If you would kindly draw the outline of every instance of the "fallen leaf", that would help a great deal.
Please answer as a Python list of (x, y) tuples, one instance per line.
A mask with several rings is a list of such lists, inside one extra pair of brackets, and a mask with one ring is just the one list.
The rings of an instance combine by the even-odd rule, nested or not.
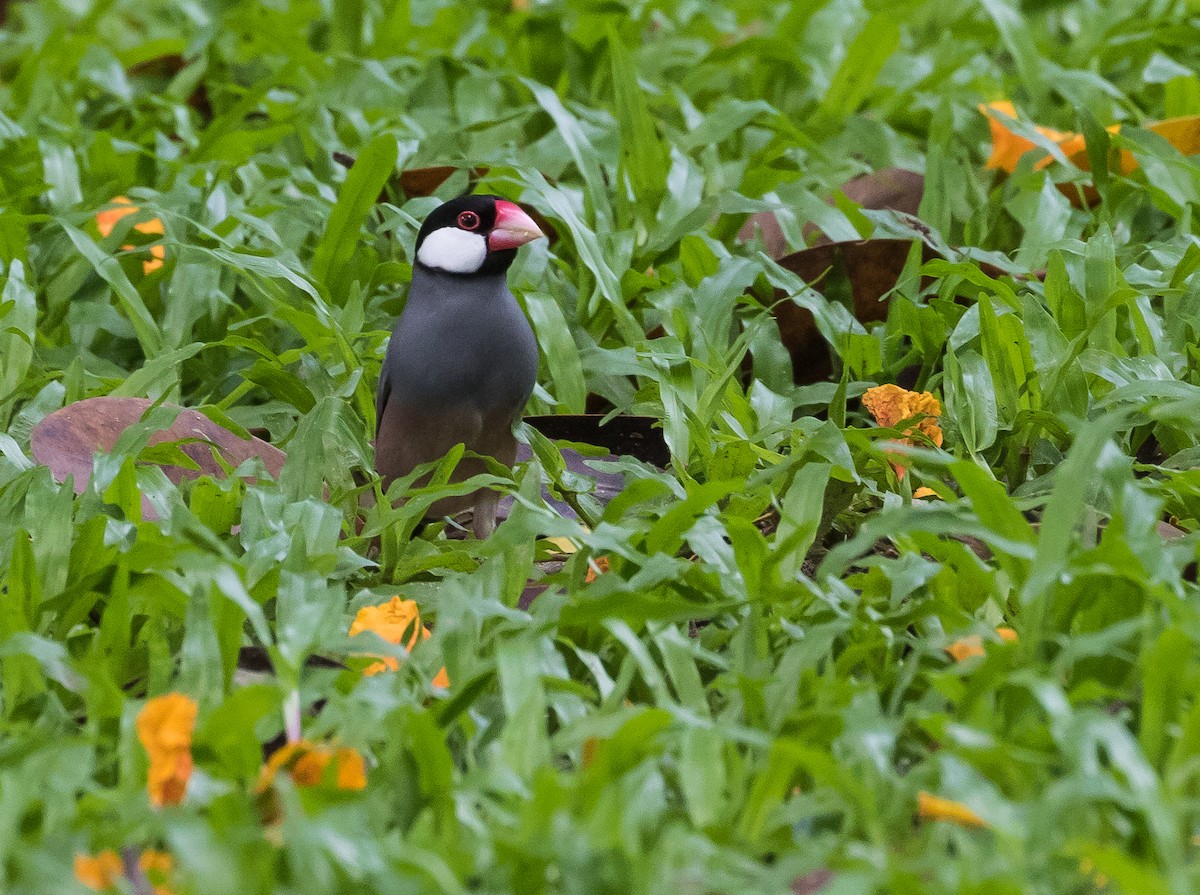
[[(622, 456), (628, 456), (663, 469), (671, 462), (660, 421), (653, 417), (619, 415), (600, 425), (606, 414), (583, 414), (533, 415), (522, 420), (551, 440), (572, 442), (600, 447), (610, 451), (608, 456), (591, 456), (569, 447), (561, 448), (561, 454), (568, 472), (592, 480), (595, 484), (589, 495), (603, 505), (609, 502), (625, 488), (624, 473), (596, 470), (589, 463), (593, 461), (613, 461)], [(543, 499), (561, 515), (573, 519), (578, 518), (573, 506), (554, 496), (545, 485), (542, 490)], [(513, 496), (504, 495), (498, 505), (498, 519), (507, 519), (513, 504)], [(532, 459), (533, 453), (527, 444), (518, 444), (515, 463), (523, 463)]]
[[(918, 172), (897, 168), (886, 168), (856, 176), (843, 184), (838, 191), (859, 206), (869, 210), (891, 210), (906, 215), (916, 216), (924, 193), (924, 176)], [(753, 238), (756, 231), (761, 233), (767, 254), (776, 259), (782, 258), (791, 248), (774, 211), (760, 211), (749, 216), (737, 235), (738, 241), (747, 242)], [(803, 233), (813, 245), (827, 244), (831, 241), (812, 222), (803, 224)], [(832, 205), (835, 201), (831, 196), (825, 203)]]
[(536, 599), (548, 589), (548, 585), (541, 582), (530, 581), (526, 583), (518, 600), (518, 610), (527, 611)]
[(835, 878), (833, 871), (827, 868), (818, 868), (793, 881), (791, 888), (793, 895), (815, 895), (825, 889)]
[[(797, 275), (816, 291), (826, 295), (849, 292), (853, 317), (864, 324), (887, 319), (889, 302), (885, 299), (895, 286), (906, 264), (914, 241), (906, 239), (874, 239), (822, 244), (778, 259), (779, 265)], [(792, 359), (794, 380), (801, 385), (828, 379), (833, 369), (829, 348), (818, 328), (811, 311), (788, 299), (783, 290), (776, 290), (773, 311), (783, 344)], [(922, 263), (942, 257), (927, 245), (922, 244)]]
[[(555, 414), (526, 416), (523, 421), (532, 426), (549, 439), (580, 443), (602, 447), (617, 456), (630, 456), (661, 469), (670, 463), (670, 454), (666, 444), (660, 419), (651, 416), (617, 415), (606, 420), (607, 414)], [(586, 467), (584, 473), (594, 477), (598, 473)]]
[[(137, 424), (154, 403), (146, 398), (102, 396), (76, 402), (48, 415), (31, 432), (31, 449), (35, 461), (50, 468), (52, 474), (59, 483), (73, 476), (75, 493), (82, 493), (87, 489), (93, 466), (93, 454), (110, 452), (125, 429)], [(242, 439), (196, 410), (180, 408), (171, 426), (150, 436), (149, 445), (188, 439), (197, 439), (179, 447), (200, 469), (190, 469), (176, 465), (160, 464), (169, 479), (177, 485), (184, 479), (205, 475), (215, 478), (225, 478), (225, 470), (214, 456), (214, 450), (234, 469), (251, 457), (259, 457), (272, 477), (278, 478), (287, 456), (276, 447), (258, 438)], [(143, 498), (143, 518), (157, 518), (157, 514), (147, 500)]]
[[(404, 170), (399, 176), (400, 185), (406, 196), (412, 198), (432, 196), (442, 184), (462, 168), (449, 165), (440, 165)], [(469, 184), (473, 186), (476, 181), (485, 176), (489, 172), (486, 167), (468, 169)]]

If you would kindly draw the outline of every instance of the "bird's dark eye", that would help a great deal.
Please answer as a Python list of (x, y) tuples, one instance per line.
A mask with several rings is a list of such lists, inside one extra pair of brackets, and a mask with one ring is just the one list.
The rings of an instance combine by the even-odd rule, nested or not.
[(457, 222), (460, 228), (466, 230), (473, 230), (477, 229), (480, 223), (480, 219), (476, 213), (471, 211), (463, 211), (458, 215)]

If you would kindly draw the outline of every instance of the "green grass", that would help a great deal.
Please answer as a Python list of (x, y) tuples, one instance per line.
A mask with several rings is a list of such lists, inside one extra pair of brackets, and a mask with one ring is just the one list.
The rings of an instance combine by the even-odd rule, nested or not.
[[(1200, 165), (1137, 125), (1200, 112), (1200, 5), (1187, 2), (637, 2), (546, 0), (521, 13), (504, 1), (12, 2), (0, 41), (0, 703), (0, 890), (74, 892), (74, 854), (161, 847), (175, 856), (174, 893), (789, 893), (864, 893), (1182, 893), (1200, 888), (1200, 590), (1195, 581), (1200, 522)], [(674, 461), (665, 473), (622, 459), (629, 487), (584, 529), (540, 506), (542, 466), (567, 489), (586, 488), (543, 458), (496, 480), (519, 497), (512, 517), (489, 542), (447, 540), (439, 524), (414, 535), (419, 509), (370, 507), (374, 389), (389, 329), (404, 301), (416, 228), (438, 198), (406, 199), (397, 174), (436, 163), (489, 169), (477, 186), (537, 207), (560, 237), (525, 249), (510, 275), (544, 351), (531, 413), (582, 413), (589, 393), (617, 411), (659, 417)], [(79, 496), (31, 461), (30, 429), (60, 406), (97, 394), (164, 398), (267, 433), (290, 457), (278, 483), (253, 475), (172, 485), (156, 467), (134, 464), (147, 433), (132, 431)], [(963, 250), (904, 272), (884, 323), (866, 325), (734, 236), (750, 212), (775, 209), (794, 244), (812, 217), (837, 239), (896, 234), (895, 217), (822, 202), (851, 176), (894, 165), (924, 172), (927, 239)], [(989, 131), (976, 105), (1007, 96), (1037, 123), (1090, 134), (1096, 163), (1110, 123), (1142, 166), (1128, 177), (1099, 165), (1100, 205), (1078, 210), (1054, 185), (1088, 176), (1027, 158), (1008, 180), (984, 169)], [(278, 786), (277, 829), (254, 791), (266, 744), (282, 733), (285, 699), (299, 687), (306, 736), (360, 749), (370, 781), (362, 793)], [(176, 689), (199, 702), (194, 774), (183, 806), (152, 810), (134, 720), (147, 698)], [(857, 397), (916, 372), (916, 386), (943, 399), (944, 448), (909, 448), (902, 480)], [(347, 631), (356, 611), (398, 593), (417, 600), (434, 632), (396, 672), (364, 678)], [(797, 386), (769, 309), (776, 287), (814, 310), (838, 357), (833, 381)], [(570, 537), (579, 548), (527, 612), (516, 603), (549, 549), (539, 536)], [(915, 817), (920, 790), (964, 803), (989, 824), (980, 830)], [(101, 239), (93, 217), (122, 193), (146, 210)], [(242, 646), (264, 647), (273, 672), (250, 684), (233, 674)], [(167, 264), (144, 274), (150, 241), (133, 222), (162, 219)], [(956, 664), (944, 648), (966, 634), (983, 635), (986, 656)], [(465, 170), (437, 190), (443, 199), (467, 187)], [(601, 556), (612, 571), (586, 582), (589, 558)], [(429, 687), (442, 664), (453, 682), (448, 694)], [(312, 655), (347, 661), (349, 670), (305, 663)], [(142, 495), (162, 518), (142, 520)], [(942, 499), (912, 501), (922, 484)]]

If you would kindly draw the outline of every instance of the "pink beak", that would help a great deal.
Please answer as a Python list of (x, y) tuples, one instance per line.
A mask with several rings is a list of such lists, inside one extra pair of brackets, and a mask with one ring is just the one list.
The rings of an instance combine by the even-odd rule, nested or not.
[(488, 237), (488, 251), (513, 249), (544, 236), (544, 234), (530, 216), (516, 204), (503, 200), (497, 200), (495, 204), (496, 208), (496, 219), (492, 230)]

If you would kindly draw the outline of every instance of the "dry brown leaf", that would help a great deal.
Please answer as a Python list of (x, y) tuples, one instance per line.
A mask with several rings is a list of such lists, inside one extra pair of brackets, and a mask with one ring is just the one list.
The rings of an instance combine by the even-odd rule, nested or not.
[[(154, 403), (144, 398), (103, 396), (76, 402), (45, 417), (33, 430), (31, 437), (32, 454), (36, 462), (49, 467), (54, 478), (60, 483), (73, 476), (75, 493), (85, 492), (92, 470), (94, 454), (110, 452), (122, 433), (141, 419)], [(200, 469), (196, 470), (176, 465), (160, 465), (168, 478), (176, 484), (185, 479), (207, 475), (214, 478), (225, 478), (225, 471), (213, 455), (214, 448), (229, 465), (235, 468), (251, 457), (259, 457), (272, 477), (278, 477), (287, 456), (276, 447), (258, 438), (244, 439), (217, 424), (196, 410), (181, 408), (171, 426), (154, 434), (149, 440), (150, 445), (187, 439), (200, 439), (179, 447)], [(143, 499), (143, 518), (156, 518), (156, 513), (147, 500)]]

